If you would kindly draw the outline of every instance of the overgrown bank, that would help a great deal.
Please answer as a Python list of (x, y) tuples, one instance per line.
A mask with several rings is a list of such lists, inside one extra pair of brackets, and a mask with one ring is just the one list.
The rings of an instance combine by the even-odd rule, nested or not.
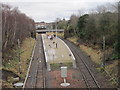
[[(100, 47), (96, 45), (97, 46), (93, 45), (90, 45), (85, 43), (81, 43), (77, 42), (80, 40), (76, 37), (71, 37), (66, 39), (72, 42), (78, 46), (79, 46), (81, 50), (85, 52), (90, 58), (91, 56), (91, 60), (97, 64), (99, 64), (101, 67), (101, 65), (103, 61), (102, 62), (104, 54), (104, 53)], [(119, 59), (114, 59), (116, 60), (109, 60), (105, 62), (105, 65), (103, 69), (103, 67), (95, 68), (97, 69), (101, 72), (103, 73), (107, 73), (108, 75), (111, 79), (110, 80), (112, 84), (117, 85), (118, 83), (118, 77), (119, 79), (118, 70), (118, 63)], [(106, 54), (105, 54), (107, 58), (107, 54), (109, 57), (109, 55), (112, 51), (110, 48), (105, 51)]]
[[(32, 38), (26, 38), (21, 45), (21, 48), (19, 48), (17, 47), (9, 51), (10, 52), (6, 54), (6, 57), (11, 57), (7, 62), (3, 62), (3, 68), (2, 66), (3, 74), (3, 79), (2, 77), (3, 81), (3, 88), (12, 88), (14, 83), (17, 82), (24, 82), (25, 77), (26, 75), (30, 60), (32, 53), (33, 48), (35, 44), (35, 40)], [(20, 58), (20, 63), (21, 63), (19, 66), (19, 60)], [(19, 79), (16, 78), (20, 77), (19, 78)], [(19, 55), (20, 53), (20, 57)], [(21, 65), (21, 69), (20, 67)]]
[(2, 6), (2, 40), (2, 65), (3, 63), (2, 72), (3, 88), (8, 88), (13, 87), (13, 84), (18, 81), (19, 81), (23, 82), (26, 74), (30, 58), (33, 46), (34, 46), (35, 40), (32, 38), (36, 38), (35, 27), (34, 20), (26, 15), (27, 14), (22, 13), (17, 7), (13, 7), (9, 5), (0, 3)]

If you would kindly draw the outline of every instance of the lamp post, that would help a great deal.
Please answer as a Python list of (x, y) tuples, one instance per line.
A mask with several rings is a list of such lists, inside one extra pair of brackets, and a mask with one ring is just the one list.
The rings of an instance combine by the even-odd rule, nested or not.
[(57, 37), (57, 21), (56, 23), (56, 39)]
[(56, 22), (56, 49), (57, 47), (57, 20)]

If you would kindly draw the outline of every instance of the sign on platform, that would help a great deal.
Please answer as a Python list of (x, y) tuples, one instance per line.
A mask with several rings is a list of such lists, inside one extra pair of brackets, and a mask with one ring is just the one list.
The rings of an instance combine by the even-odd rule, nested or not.
[(61, 77), (65, 78), (66, 76), (67, 78), (67, 67), (65, 66), (63, 67), (61, 67)]

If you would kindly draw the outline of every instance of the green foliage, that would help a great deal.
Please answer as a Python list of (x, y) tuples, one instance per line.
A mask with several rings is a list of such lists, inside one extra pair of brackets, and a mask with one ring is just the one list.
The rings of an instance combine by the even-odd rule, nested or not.
[(78, 27), (79, 37), (83, 39), (86, 39), (84, 38), (88, 35), (86, 35), (87, 33), (86, 29), (84, 28), (86, 28), (86, 24), (89, 17), (89, 16), (90, 15), (86, 14), (82, 16), (81, 16), (78, 21), (78, 26), (77, 24)]
[(79, 18), (78, 25), (78, 27), (79, 29), (83, 29), (85, 27), (85, 23), (88, 21), (86, 21), (89, 16), (90, 15), (86, 14), (82, 16)]
[(117, 17), (117, 13), (107, 12), (102, 12), (104, 13), (91, 14), (87, 15), (89, 14), (84, 14), (83, 16), (79, 17), (78, 23), (77, 27), (78, 25), (78, 33), (79, 33), (78, 35), (81, 40), (82, 38), (82, 41), (92, 43), (92, 44), (96, 43), (100, 45), (100, 47), (102, 43), (102, 39), (104, 35), (106, 39), (106, 44), (107, 46), (111, 46), (112, 48), (113, 44), (117, 41), (117, 28), (118, 24)]
[(69, 68), (73, 67), (72, 66), (72, 62), (68, 62), (64, 63), (55, 63), (51, 64), (50, 63), (51, 67), (52, 70), (59, 69), (60, 69), (61, 66), (67, 66)]
[(100, 72), (104, 72), (104, 67), (99, 67), (97, 68), (96, 69)]
[(58, 21), (57, 28), (62, 29), (66, 29), (67, 22), (64, 18), (63, 20)]
[(115, 46), (114, 54), (113, 55), (113, 59), (120, 59), (120, 42), (119, 39)]
[(111, 58), (111, 60), (114, 60), (120, 58), (117, 56), (119, 55), (114, 53)]

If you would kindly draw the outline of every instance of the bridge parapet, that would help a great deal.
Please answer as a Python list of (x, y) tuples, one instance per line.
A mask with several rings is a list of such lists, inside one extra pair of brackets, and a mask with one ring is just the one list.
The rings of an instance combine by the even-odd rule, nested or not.
[(49, 32), (57, 32), (55, 31), (60, 32), (64, 32), (64, 29), (46, 29), (44, 30), (36, 30), (36, 33)]

